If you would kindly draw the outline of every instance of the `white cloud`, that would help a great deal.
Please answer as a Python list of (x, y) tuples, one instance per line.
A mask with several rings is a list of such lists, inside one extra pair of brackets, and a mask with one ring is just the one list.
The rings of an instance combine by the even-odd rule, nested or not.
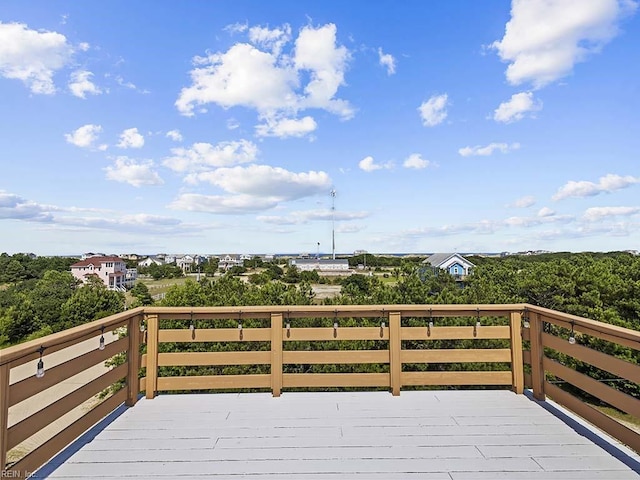
[(113, 166), (109, 166), (105, 168), (107, 179), (129, 184), (136, 187), (144, 185), (161, 185), (164, 183), (158, 174), (153, 169), (154, 164), (151, 160), (142, 162), (138, 162), (127, 157), (117, 157)]
[[(321, 108), (347, 119), (353, 116), (353, 108), (346, 101), (334, 98), (339, 87), (344, 84), (344, 76), (350, 56), (346, 47), (337, 45), (335, 24), (329, 24), (316, 28), (307, 25), (300, 32), (290, 53), (279, 52), (290, 40), (290, 27), (271, 30), (260, 27), (249, 28), (249, 38), (262, 47), (268, 47), (272, 51), (264, 51), (249, 43), (237, 43), (228, 50), (194, 58), (194, 68), (190, 71), (191, 85), (182, 89), (175, 105), (183, 115), (193, 116), (195, 107), (213, 103), (225, 109), (235, 106), (242, 106), (257, 110), (260, 116), (290, 116), (307, 108)], [(308, 79), (308, 83), (304, 84), (303, 79)]]
[(306, 211), (294, 211), (286, 216), (260, 216), (256, 218), (264, 223), (280, 225), (294, 225), (305, 224), (314, 221), (349, 221), (363, 219), (369, 216), (369, 212), (351, 212), (324, 210), (310, 210)]
[(448, 94), (443, 94), (441, 95), (434, 95), (428, 100), (422, 103), (418, 109), (424, 125), (430, 127), (435, 126), (443, 122), (447, 116)]
[(538, 217), (547, 217), (554, 216), (555, 214), (555, 212), (551, 209), (547, 207), (544, 207), (540, 209), (537, 214)]
[(144, 137), (139, 133), (137, 128), (130, 128), (123, 131), (120, 136), (120, 140), (117, 146), (124, 149), (129, 148), (142, 148), (145, 142)]
[(306, 116), (300, 119), (290, 118), (274, 119), (276, 118), (265, 118), (265, 123), (256, 126), (256, 135), (259, 137), (277, 137), (281, 138), (292, 137), (302, 137), (316, 130), (317, 124), (311, 116)]
[(508, 206), (518, 208), (527, 208), (534, 205), (536, 202), (535, 196), (525, 196), (518, 199), (512, 204)]
[(235, 119), (233, 118), (231, 118), (227, 120), (226, 124), (228, 129), (230, 130), (234, 130), (240, 127), (240, 123)]
[(0, 75), (6, 78), (21, 80), (34, 94), (53, 94), (56, 90), (53, 80), (53, 75), (69, 63), (73, 53), (73, 49), (64, 35), (55, 32), (30, 30), (26, 24), (18, 23), (0, 23)]
[(468, 146), (458, 150), (459, 154), (464, 157), (471, 156), (488, 156), (492, 155), (495, 151), (499, 151), (504, 154), (511, 152), (520, 148), (520, 144), (518, 143), (506, 144), (508, 143), (491, 143), (483, 147), (479, 145), (472, 147)]
[(47, 222), (52, 220), (52, 216), (48, 207), (44, 205), (41, 205), (25, 199), (15, 194), (0, 190), (0, 219), (4, 219), (21, 220), (39, 222)]
[(166, 137), (171, 139), (172, 140), (177, 142), (181, 142), (183, 141), (183, 137), (179, 130), (175, 129), (171, 130), (166, 133)]
[(304, 89), (306, 96), (301, 101), (301, 105), (305, 108), (321, 108), (339, 115), (344, 119), (350, 119), (354, 113), (352, 108), (346, 101), (333, 98), (340, 86), (344, 84), (344, 74), (351, 55), (345, 46), (337, 46), (337, 27), (333, 24), (328, 24), (317, 28), (307, 26), (303, 28), (295, 42), (295, 48), (294, 63), (297, 70), (308, 71), (311, 79)]
[(403, 163), (403, 168), (419, 169), (423, 169), (431, 166), (431, 162), (421, 157), (421, 154), (413, 153), (406, 158)]
[(391, 75), (395, 74), (396, 68), (396, 59), (390, 54), (384, 54), (382, 48), (378, 48), (379, 61), (380, 65), (387, 69), (387, 75)]
[(242, 33), (247, 31), (249, 27), (247, 23), (240, 23), (239, 22), (225, 26), (223, 30), (227, 31), (231, 34)]
[(583, 61), (591, 54), (597, 52), (618, 33), (617, 23), (627, 14), (634, 12), (637, 7), (637, 3), (627, 0), (513, 0), (510, 20), (506, 25), (504, 37), (491, 45), (498, 53), (502, 60), (509, 63), (506, 73), (507, 81), (515, 86), (530, 81), (534, 87), (539, 88), (569, 74), (576, 63)]
[(191, 116), (196, 106), (214, 103), (226, 109), (235, 106), (243, 106), (263, 112), (294, 109), (298, 100), (293, 89), (298, 85), (297, 73), (291, 66), (279, 66), (277, 57), (270, 53), (262, 52), (250, 44), (238, 43), (230, 48), (226, 53), (211, 54), (206, 57), (195, 57), (194, 62), (197, 66), (190, 72), (192, 85), (181, 90), (176, 106), (183, 115)]
[(258, 153), (258, 147), (253, 143), (244, 139), (237, 141), (221, 142), (214, 146), (208, 143), (195, 143), (189, 148), (175, 148), (171, 149), (172, 157), (167, 158), (163, 161), (163, 165), (175, 171), (179, 172), (200, 171), (207, 170), (212, 167), (225, 167), (245, 163), (250, 163), (255, 161)]
[(521, 92), (511, 96), (509, 101), (501, 103), (494, 113), (493, 119), (498, 122), (506, 123), (510, 123), (521, 120), (529, 112), (533, 113), (542, 110), (542, 102), (538, 100), (535, 100), (532, 92)]
[(270, 29), (267, 27), (256, 26), (249, 28), (249, 38), (251, 42), (257, 46), (265, 48), (272, 51), (275, 55), (279, 55), (284, 45), (291, 40), (291, 28), (289, 24), (285, 24), (278, 28)]
[[(71, 133), (64, 135), (67, 142), (81, 148), (92, 148), (97, 140), (99, 135), (102, 131), (102, 127), (100, 125), (88, 124), (77, 129)], [(97, 147), (102, 150), (106, 149), (106, 145), (105, 148)]]
[(626, 176), (622, 176), (614, 174), (607, 174), (599, 179), (598, 183), (587, 181), (569, 181), (557, 191), (552, 198), (555, 201), (570, 197), (585, 197), (598, 195), (602, 193), (608, 193), (640, 183), (640, 177)]
[(593, 207), (586, 210), (583, 216), (584, 220), (591, 222), (600, 220), (607, 217), (626, 216), (636, 215), (640, 213), (640, 207), (629, 207), (619, 206), (617, 207)]
[(389, 169), (393, 168), (393, 163), (389, 162), (385, 164), (376, 164), (372, 156), (367, 156), (358, 163), (358, 167), (362, 170), (369, 172), (382, 169)]
[(323, 171), (313, 171), (298, 173), (292, 172), (279, 167), (275, 167), (264, 165), (250, 165), (245, 167), (238, 166), (231, 168), (221, 168), (211, 171), (190, 175), (187, 179), (192, 182), (207, 182), (233, 194), (249, 195), (253, 197), (270, 198), (277, 202), (297, 199), (315, 195), (328, 191), (331, 185), (330, 177)]
[(101, 89), (94, 84), (91, 80), (93, 73), (85, 70), (79, 70), (71, 73), (71, 80), (68, 85), (69, 88), (73, 95), (80, 98), (86, 98), (86, 94), (97, 95), (103, 93)]
[(275, 207), (278, 203), (279, 199), (273, 198), (256, 197), (249, 195), (237, 195), (227, 196), (213, 195), (191, 194), (182, 194), (168, 206), (170, 208), (176, 210), (196, 211), (217, 214), (244, 214), (262, 211)]

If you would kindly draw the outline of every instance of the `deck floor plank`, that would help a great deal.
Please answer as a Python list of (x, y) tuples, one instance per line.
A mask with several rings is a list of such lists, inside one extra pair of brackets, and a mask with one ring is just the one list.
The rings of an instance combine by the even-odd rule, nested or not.
[(276, 399), (267, 394), (216, 394), (162, 395), (150, 400), (144, 399), (95, 432), (83, 443), (77, 443), (43, 468), (38, 478), (69, 479), (129, 478), (133, 479), (192, 478), (273, 480), (390, 479), (456, 480), (516, 478), (520, 480), (567, 479), (589, 480), (638, 478), (635, 454), (615, 445), (608, 447), (624, 453), (627, 463), (623, 462), (528, 397), (505, 391), (405, 391), (397, 398), (385, 392), (285, 393)]

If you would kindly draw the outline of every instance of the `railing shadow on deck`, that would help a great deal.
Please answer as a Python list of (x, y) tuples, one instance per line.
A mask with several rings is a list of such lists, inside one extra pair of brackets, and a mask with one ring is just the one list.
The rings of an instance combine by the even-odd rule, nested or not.
[(53, 473), (76, 453), (88, 444), (94, 440), (94, 438), (119, 417), (128, 410), (127, 405), (121, 404), (112, 412), (67, 446), (39, 469), (37, 475), (38, 479), (48, 478)]
[[(34, 471), (44, 465), (58, 464), (48, 461), (84, 434), (91, 436), (92, 426), (135, 404), (141, 391), (150, 399), (162, 391), (193, 391), (267, 389), (277, 398), (283, 390), (341, 388), (385, 388), (397, 396), (403, 387), (461, 386), (510, 388), (518, 394), (531, 387), (535, 400), (544, 401), (547, 395), (633, 449), (640, 452), (640, 435), (552, 383), (558, 378), (628, 414), (640, 417), (640, 400), (574, 369), (580, 361), (630, 382), (640, 383), (640, 366), (589, 347), (589, 339), (640, 351), (640, 332), (525, 304), (493, 305), (367, 305), (200, 307), (141, 307), (0, 351), (0, 471)], [(116, 366), (18, 421), (9, 418), (9, 409), (92, 367), (117, 358)], [(54, 421), (108, 389), (111, 395), (15, 462), (7, 464), (7, 453), (49, 426)], [(96, 342), (96, 348), (52, 367), (48, 355), (57, 351), (68, 351), (81, 341)], [(46, 375), (16, 378), (14, 369), (35, 361), (42, 362)], [(117, 330), (121, 338), (105, 345), (102, 339), (105, 331)], [(222, 351), (212, 351), (211, 345), (223, 345)], [(183, 367), (192, 368), (191, 375), (184, 376)]]
[(640, 474), (640, 461), (630, 455), (595, 431), (593, 427), (589, 428), (585, 423), (578, 420), (553, 404), (547, 401), (539, 401), (533, 396), (533, 392), (529, 390), (525, 390), (524, 394), (531, 400), (550, 413), (574, 430), (578, 434), (586, 438), (593, 443), (597, 445), (609, 454), (627, 466), (635, 472)]

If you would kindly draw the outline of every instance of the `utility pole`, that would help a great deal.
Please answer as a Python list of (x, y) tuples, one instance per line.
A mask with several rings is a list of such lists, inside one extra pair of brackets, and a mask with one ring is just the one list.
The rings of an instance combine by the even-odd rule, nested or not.
[(331, 209), (332, 215), (332, 259), (335, 260), (335, 203), (336, 191), (337, 190), (333, 189), (329, 192), (332, 198), (332, 205)]

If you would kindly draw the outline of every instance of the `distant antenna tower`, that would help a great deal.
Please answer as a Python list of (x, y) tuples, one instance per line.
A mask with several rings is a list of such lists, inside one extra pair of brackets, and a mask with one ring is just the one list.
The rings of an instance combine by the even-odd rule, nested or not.
[(329, 192), (332, 198), (332, 205), (331, 209), (332, 215), (332, 259), (335, 260), (335, 203), (336, 191), (337, 190), (333, 189)]

